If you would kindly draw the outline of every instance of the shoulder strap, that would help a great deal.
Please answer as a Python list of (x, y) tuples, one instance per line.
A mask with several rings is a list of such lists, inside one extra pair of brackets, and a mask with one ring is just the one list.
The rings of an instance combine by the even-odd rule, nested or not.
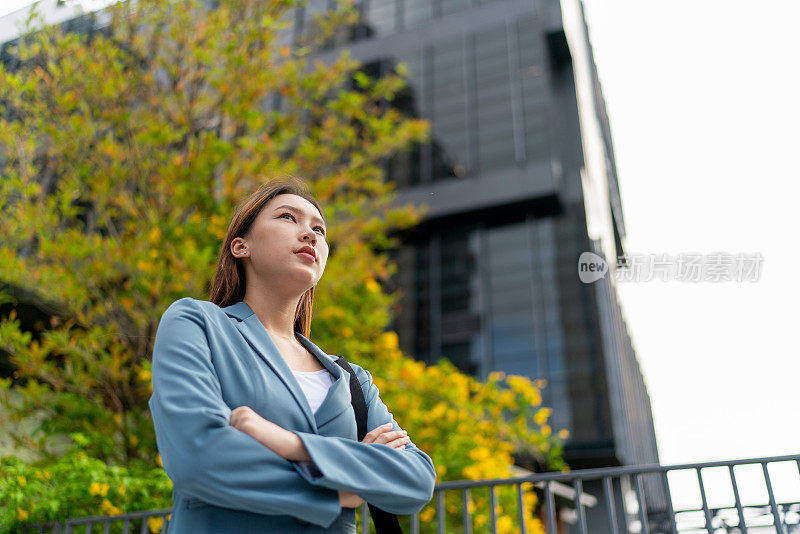
[[(349, 363), (343, 358), (339, 356), (335, 362), (350, 374), (351, 403), (354, 409), (358, 432), (358, 441), (362, 441), (367, 432), (367, 408), (364, 393), (357, 378), (355, 373)], [(376, 529), (377, 534), (403, 534), (396, 515), (383, 510), (368, 502), (371, 517)]]
[(343, 357), (338, 357), (336, 363), (350, 374), (350, 378), (349, 382), (351, 393), (351, 403), (354, 409), (357, 424), (358, 434), (358, 441), (362, 441), (367, 432), (367, 408), (364, 394), (356, 375), (349, 363)]

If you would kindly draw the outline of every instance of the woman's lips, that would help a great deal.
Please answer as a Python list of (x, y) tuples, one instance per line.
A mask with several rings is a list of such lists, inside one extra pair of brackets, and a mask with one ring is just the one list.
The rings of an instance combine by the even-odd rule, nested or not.
[(296, 255), (302, 256), (311, 260), (312, 261), (316, 261), (314, 257), (310, 254), (306, 252), (297, 252)]

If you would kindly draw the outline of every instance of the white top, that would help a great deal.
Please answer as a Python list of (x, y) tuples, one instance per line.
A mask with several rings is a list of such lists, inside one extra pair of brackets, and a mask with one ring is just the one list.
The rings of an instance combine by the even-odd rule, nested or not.
[(332, 374), (326, 369), (308, 372), (292, 370), (294, 375), (304, 392), (313, 412), (315, 413), (324, 400), (331, 385), (335, 380)]

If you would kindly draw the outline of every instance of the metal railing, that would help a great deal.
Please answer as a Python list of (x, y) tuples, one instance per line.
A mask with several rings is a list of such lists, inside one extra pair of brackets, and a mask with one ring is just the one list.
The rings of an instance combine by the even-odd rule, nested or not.
[[(473, 519), (469, 505), (471, 491), (481, 488), (488, 489), (491, 519), (488, 526), (493, 534), (497, 534), (497, 487), (515, 486), (518, 532), (526, 534), (524, 515), (532, 511), (524, 507), (524, 484), (532, 482), (540, 502), (533, 513), (541, 519), (548, 534), (582, 533), (603, 534), (639, 533), (648, 534), (703, 532), (720, 533), (774, 532), (780, 534), (800, 533), (800, 455), (782, 456), (664, 466), (646, 465), (580, 470), (563, 473), (541, 473), (502, 479), (449, 481), (437, 484), (434, 490), (435, 519), (425, 524), (427, 531), (472, 533)], [(162, 532), (167, 532), (170, 508), (111, 516), (86, 517), (63, 522), (27, 526), (22, 532), (84, 533), (101, 532), (93, 528), (99, 525), (108, 534), (113, 524), (122, 523), (123, 533), (134, 532), (149, 533), (149, 518), (162, 518)], [(446, 492), (461, 492), (460, 524), (447, 528), (445, 502)], [(770, 470), (782, 467), (781, 490), (792, 486), (792, 498), (782, 499), (777, 495)], [(743, 487), (735, 471), (755, 467), (761, 480), (757, 484), (751, 480)], [(361, 506), (360, 532), (369, 532), (368, 506)], [(421, 528), (420, 513), (409, 517), (410, 534), (418, 534)], [(659, 490), (664, 490), (666, 497), (661, 504), (647, 503), (646, 495), (659, 495)], [(751, 495), (761, 481), (765, 490), (758, 496), (744, 499), (742, 490)], [(720, 470), (724, 473), (728, 488), (720, 488)], [(683, 477), (683, 483), (670, 482)], [(687, 505), (675, 508), (685, 500)]]

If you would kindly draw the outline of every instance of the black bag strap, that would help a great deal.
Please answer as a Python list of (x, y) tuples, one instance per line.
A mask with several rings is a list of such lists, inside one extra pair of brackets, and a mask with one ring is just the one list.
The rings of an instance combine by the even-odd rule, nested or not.
[[(361, 441), (367, 433), (367, 408), (364, 394), (356, 375), (349, 363), (343, 358), (340, 355), (335, 362), (350, 374), (351, 403), (354, 409), (358, 432), (358, 441)], [(368, 503), (371, 516), (376, 529), (377, 534), (403, 534), (396, 515), (385, 511), (377, 507), (370, 503)]]

